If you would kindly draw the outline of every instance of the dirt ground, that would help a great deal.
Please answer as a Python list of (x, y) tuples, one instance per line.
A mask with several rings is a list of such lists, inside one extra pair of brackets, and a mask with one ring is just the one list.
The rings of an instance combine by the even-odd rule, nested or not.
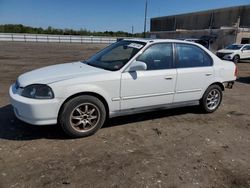
[(11, 187), (101, 187), (168, 187), (172, 188), (187, 187), (231, 188), (250, 187), (250, 62), (245, 61), (238, 64), (239, 72), (239, 77), (233, 89), (225, 91), (223, 102), (220, 108), (213, 114), (202, 114), (197, 107), (189, 107), (141, 114), (110, 119), (101, 130), (91, 137), (79, 139), (67, 139), (59, 125), (38, 127), (25, 124), (14, 118), (13, 112), (8, 100), (8, 90), (9, 86), (19, 74), (46, 65), (80, 60), (100, 49), (104, 45), (28, 43), (16, 43), (0, 42), (0, 172), (0, 188)]

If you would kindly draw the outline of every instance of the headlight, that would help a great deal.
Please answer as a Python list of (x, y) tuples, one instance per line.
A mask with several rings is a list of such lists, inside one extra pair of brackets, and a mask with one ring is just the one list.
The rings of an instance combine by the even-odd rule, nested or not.
[(23, 90), (21, 95), (28, 98), (39, 99), (50, 99), (54, 98), (54, 94), (52, 90), (49, 86), (42, 84), (31, 84), (33, 85), (26, 86)]

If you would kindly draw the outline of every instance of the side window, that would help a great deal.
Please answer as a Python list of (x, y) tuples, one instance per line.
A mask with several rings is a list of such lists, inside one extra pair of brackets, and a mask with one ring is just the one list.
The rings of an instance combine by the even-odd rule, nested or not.
[(210, 66), (212, 65), (212, 61), (211, 57), (207, 54), (201, 49), (200, 48), (193, 45), (187, 44), (176, 44), (177, 54), (177, 67), (179, 68), (198, 67)]
[(172, 44), (170, 43), (162, 43), (158, 44), (155, 44), (151, 46), (142, 53), (137, 59), (137, 61), (141, 61), (146, 63), (147, 65), (147, 70), (152, 70), (169, 69), (173, 67), (173, 53)]
[(241, 49), (243, 50), (248, 50), (248, 46), (246, 46)]

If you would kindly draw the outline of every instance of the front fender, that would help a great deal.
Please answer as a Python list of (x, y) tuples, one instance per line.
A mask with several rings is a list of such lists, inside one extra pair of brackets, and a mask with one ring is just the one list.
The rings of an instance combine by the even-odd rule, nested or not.
[[(106, 102), (110, 111), (115, 111), (120, 109), (120, 101), (112, 101), (112, 98), (117, 98), (115, 97), (119, 96), (119, 87), (114, 87), (114, 85), (113, 84), (109, 85), (106, 85), (106, 87), (102, 87), (97, 85), (91, 84), (74, 84), (76, 85), (60, 86), (61, 87), (57, 86), (58, 87), (53, 86), (52, 85), (53, 89), (56, 99), (57, 98), (61, 101), (61, 105), (69, 98), (80, 93), (93, 93), (101, 96)], [(112, 91), (114, 92), (109, 92)]]

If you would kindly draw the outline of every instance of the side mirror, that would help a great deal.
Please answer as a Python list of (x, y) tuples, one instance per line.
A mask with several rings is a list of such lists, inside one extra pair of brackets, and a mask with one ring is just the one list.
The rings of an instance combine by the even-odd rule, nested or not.
[(142, 71), (147, 70), (147, 66), (146, 63), (145, 63), (141, 61), (134, 61), (134, 63), (133, 61), (129, 67), (128, 66), (127, 72), (131, 72)]

